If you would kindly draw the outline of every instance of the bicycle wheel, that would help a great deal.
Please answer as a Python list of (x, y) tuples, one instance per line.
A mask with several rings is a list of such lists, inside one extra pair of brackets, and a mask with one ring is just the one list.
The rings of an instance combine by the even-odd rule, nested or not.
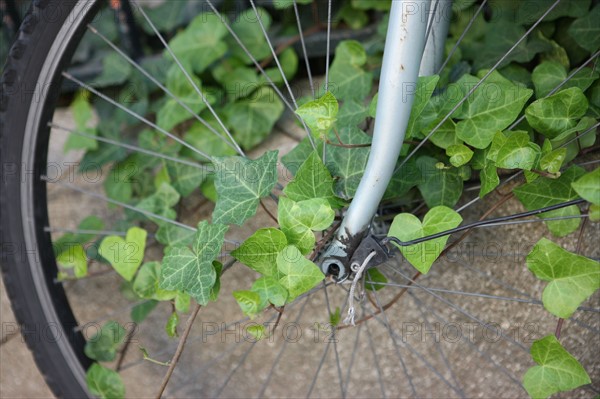
[[(204, 171), (209, 157), (250, 154), (253, 160), (270, 148), (288, 152), (304, 134), (305, 127), (282, 113), (286, 107), (295, 111), (301, 87), (309, 98), (324, 91), (311, 72), (322, 71), (333, 92), (359, 108), (356, 113), (366, 118), (366, 96), (353, 97), (357, 91), (371, 92), (371, 85), (340, 81), (350, 71), (361, 76), (376, 73), (377, 64), (368, 69), (343, 45), (341, 53), (353, 62), (329, 66), (331, 22), (314, 23), (316, 35), (287, 34), (291, 27), (303, 26), (319, 6), (292, 4), (281, 18), (294, 22), (279, 30), (284, 38), (274, 46), (263, 31), (277, 32), (277, 27), (256, 15), (252, 4), (219, 5), (230, 19), (218, 19), (207, 1), (175, 7), (187, 29), (171, 38), (160, 35), (165, 8), (134, 10), (140, 29), (148, 33), (148, 46), (165, 52), (163, 57), (140, 59), (119, 51), (124, 42), (112, 28), (112, 13), (98, 2), (63, 3), (53, 0), (34, 2), (4, 71), (2, 89), (2, 160), (5, 170), (2, 193), (3, 276), (22, 330), (50, 387), (58, 397), (120, 396), (121, 391), (102, 390), (100, 383), (86, 381), (98, 361), (121, 372), (129, 397), (155, 395), (169, 359), (178, 342), (167, 337), (163, 326), (176, 315), (187, 318), (183, 298), (163, 293), (144, 296), (136, 282), (141, 272), (156, 273), (151, 261), (161, 261), (165, 247), (186, 239), (195, 224), (216, 215), (212, 180), (177, 165)], [(499, 228), (492, 233), (480, 233), (465, 245), (458, 240), (431, 272), (419, 279), (410, 263), (398, 255), (369, 275), (364, 284), (379, 284), (358, 307), (355, 329), (340, 323), (348, 307), (349, 288), (329, 281), (308, 291), (292, 303), (270, 307), (253, 320), (246, 319), (232, 293), (251, 287), (257, 273), (238, 264), (233, 268), (231, 252), (260, 228), (277, 226), (277, 207), (266, 194), (257, 215), (240, 228), (230, 228), (220, 254), (228, 274), (220, 283), (219, 302), (202, 308), (165, 394), (176, 397), (319, 396), (523, 396), (522, 373), (532, 364), (528, 351), (532, 340), (555, 328), (556, 320), (542, 311), (541, 283), (521, 270), (525, 254), (546, 231), (528, 224)], [(563, 342), (589, 371), (595, 384), (600, 379), (592, 349), (598, 346), (597, 293), (562, 328)], [(343, 130), (326, 141), (325, 159), (333, 163), (343, 150), (352, 167), (337, 172), (336, 194), (348, 201), (368, 155), (368, 148), (339, 146), (369, 143), (369, 135), (354, 135)], [(110, 254), (99, 250), (106, 237), (125, 236), (136, 225), (149, 231), (144, 260), (135, 277)], [(400, 196), (389, 196), (372, 224), (374, 233), (387, 233), (391, 214), (432, 205), (421, 186)], [(562, 242), (591, 257), (598, 258), (596, 225), (585, 224)], [(92, 38), (105, 47), (102, 73), (91, 78), (78, 62)], [(483, 201), (462, 199), (460, 210), (469, 210), (472, 219), (498, 210), (507, 197), (497, 192)], [(84, 108), (70, 121), (58, 107), (60, 88), (80, 88), (72, 108)], [(104, 341), (95, 334), (110, 320), (117, 320), (129, 330), (106, 330), (119, 339), (100, 350), (88, 343)], [(283, 163), (294, 174), (312, 151), (307, 137)], [(364, 24), (356, 37), (376, 55), (381, 49), (381, 40), (373, 39), (374, 26)], [(59, 256), (65, 241), (85, 250), (86, 266)], [(288, 64), (307, 69), (304, 86), (288, 86)], [(431, 138), (454, 111), (443, 107), (426, 134), (412, 140)], [(277, 327), (272, 336), (256, 342), (252, 327), (261, 324)], [(399, 162), (407, 164), (423, 145), (412, 143)], [(480, 25), (486, 1), (469, 8)], [(593, 137), (596, 121), (573, 133)], [(278, 181), (283, 188), (291, 177), (281, 167)], [(464, 64), (451, 61), (453, 74), (464, 74)], [(234, 24), (253, 15), (253, 29)], [(322, 2), (320, 12), (331, 15), (332, 2)], [(35, 339), (55, 325), (52, 339)], [(62, 154), (63, 148), (85, 149), (85, 153)], [(170, 198), (157, 197), (166, 181)], [(463, 183), (458, 167), (449, 181)], [(587, 385), (577, 394), (588, 397), (594, 385)], [(221, 38), (215, 42), (201, 40), (211, 32)], [(519, 212), (519, 205), (512, 204), (502, 214)], [(472, 26), (463, 16), (455, 29)], [(597, 53), (577, 63), (583, 66), (597, 58)], [(378, 9), (363, 14), (376, 22)], [(297, 43), (295, 56), (282, 51)], [(586, 161), (595, 162), (598, 153), (588, 152)], [(195, 52), (179, 52), (187, 45), (196, 46)], [(88, 110), (93, 96), (97, 118)], [(262, 123), (245, 130), (246, 124), (257, 119)], [(323, 47), (312, 54), (303, 45)], [(259, 112), (247, 113), (252, 104), (258, 104)], [(508, 46), (499, 53), (500, 58), (510, 55)], [(585, 149), (594, 145), (574, 138)], [(243, 49), (251, 50), (258, 68)], [(349, 35), (342, 25), (338, 38)], [(193, 25), (201, 32), (185, 33)], [(502, 69), (506, 75), (519, 68)], [(284, 55), (297, 61), (282, 62)], [(420, 189), (425, 200), (414, 195)], [(456, 40), (463, 31), (451, 33)], [(453, 83), (458, 77), (443, 77)]]

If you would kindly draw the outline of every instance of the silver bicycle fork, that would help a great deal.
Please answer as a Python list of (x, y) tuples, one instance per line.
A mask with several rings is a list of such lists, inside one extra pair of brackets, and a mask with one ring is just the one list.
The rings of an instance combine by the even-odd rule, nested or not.
[[(352, 272), (349, 265), (356, 262), (360, 264), (372, 250), (377, 250), (377, 243), (372, 240), (366, 240), (371, 223), (393, 174), (404, 139), (416, 90), (418, 76), (435, 74), (441, 64), (449, 25), (451, 0), (393, 0), (391, 9), (379, 86), (374, 132), (370, 154), (366, 168), (355, 195), (336, 235), (321, 257), (321, 269), (327, 275), (333, 275), (338, 282), (345, 281)], [(368, 250), (356, 251), (362, 245)]]

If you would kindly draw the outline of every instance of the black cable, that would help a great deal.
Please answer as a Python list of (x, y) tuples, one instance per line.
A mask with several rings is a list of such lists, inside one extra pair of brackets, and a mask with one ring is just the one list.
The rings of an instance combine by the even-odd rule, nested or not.
[(547, 212), (586, 202), (583, 198), (570, 201), (535, 210), (496, 218), (479, 221), (452, 229), (413, 240), (407, 241), (402, 241), (395, 237), (387, 237), (381, 240), (381, 244), (384, 245), (391, 242), (399, 246), (408, 246), (413, 245), (466, 230), (474, 228), (481, 227), (492, 224), (495, 224), (512, 220), (536, 215)]

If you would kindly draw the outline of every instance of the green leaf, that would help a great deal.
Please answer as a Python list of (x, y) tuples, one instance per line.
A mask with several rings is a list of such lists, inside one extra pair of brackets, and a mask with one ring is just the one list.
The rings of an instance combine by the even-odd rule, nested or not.
[(75, 243), (64, 250), (57, 256), (56, 261), (64, 268), (74, 268), (74, 274), (76, 278), (81, 278), (87, 276), (87, 256), (85, 250), (81, 244)]
[(123, 342), (126, 336), (126, 330), (117, 321), (109, 321), (92, 337), (87, 341), (84, 350), (86, 356), (97, 361), (111, 361), (115, 359), (117, 350)]
[(112, 266), (126, 281), (131, 281), (142, 262), (145, 250), (147, 233), (146, 230), (137, 227), (133, 227), (127, 230), (125, 239), (118, 236), (108, 236), (104, 238), (99, 247), (99, 252)]
[(284, 104), (270, 87), (261, 87), (252, 94), (250, 98), (245, 98), (229, 104), (225, 107), (224, 112), (227, 118), (228, 124), (233, 131), (234, 138), (244, 149), (251, 149), (264, 140), (267, 136), (272, 131), (273, 127), (282, 114), (284, 109)]
[[(273, 6), (277, 9), (284, 9), (292, 6), (293, 4), (293, 0), (273, 0)], [(296, 0), (296, 1), (298, 5), (305, 4), (311, 4), (313, 0)]]
[[(456, 133), (459, 138), (470, 145), (480, 149), (486, 148), (491, 142), (497, 130), (503, 130), (511, 124), (518, 116), (526, 102), (532, 95), (533, 91), (511, 82), (503, 77), (498, 72), (493, 72), (473, 93), (469, 98), (453, 116), (462, 120), (456, 124)], [(458, 83), (463, 85), (463, 95), (466, 96), (473, 85), (478, 83), (479, 79), (465, 74)]]
[[(210, 65), (222, 57), (227, 52), (227, 46), (223, 40), (228, 33), (226, 28), (218, 16), (213, 13), (204, 13), (197, 15), (184, 31), (180, 32), (170, 40), (169, 45), (176, 56), (184, 66), (188, 65), (193, 67), (193, 72), (197, 73), (201, 73)], [(169, 59), (172, 57), (165, 51), (165, 56)]]
[[(351, 199), (355, 194), (365, 169), (370, 151), (369, 147), (359, 148), (347, 148), (327, 145), (327, 165), (332, 175), (336, 177), (335, 190), (335, 194), (344, 199)], [(367, 144), (371, 142), (371, 138), (357, 127), (347, 127), (340, 129), (339, 134), (343, 143), (348, 144)]]
[(593, 222), (597, 222), (600, 221), (600, 205), (591, 204), (588, 212), (589, 216), (589, 220)]
[(135, 323), (139, 323), (143, 322), (154, 309), (155, 309), (159, 302), (155, 300), (148, 300), (137, 305), (133, 307), (130, 314), (131, 320)]
[[(420, 76), (414, 89), (414, 99), (406, 133), (407, 138), (415, 137), (418, 134), (422, 127), (419, 121), (421, 114), (425, 108), (431, 97), (439, 80), (439, 75), (434, 75), (430, 76)], [(412, 91), (410, 85), (404, 89), (409, 93)]]
[(481, 187), (479, 197), (482, 198), (486, 195), (494, 190), (498, 186), (500, 182), (496, 166), (494, 162), (486, 159), (484, 168), (481, 170), (480, 175)]
[[(93, 123), (93, 109), (88, 100), (90, 95), (88, 91), (79, 91), (76, 96), (70, 107), (75, 123), (76, 131), (90, 135), (97, 135), (97, 130), (92, 127)], [(96, 150), (98, 147), (98, 142), (93, 139), (73, 134), (70, 134), (66, 142), (65, 141), (64, 151), (84, 149), (82, 150)]]
[(353, 100), (345, 101), (338, 113), (336, 122), (338, 127), (350, 126), (354, 127), (363, 122), (368, 115), (368, 109), (361, 103), (357, 101)]
[(160, 301), (165, 301), (174, 299), (177, 294), (177, 291), (172, 291), (164, 290), (159, 287), (160, 275), (161, 266), (159, 262), (148, 262), (141, 266), (135, 279), (132, 286), (133, 291), (140, 297), (146, 299), (152, 299)]
[(200, 305), (204, 306), (209, 302), (212, 289), (217, 277), (213, 262), (220, 254), (227, 226), (219, 224), (209, 225), (207, 221), (203, 221), (198, 224), (198, 229), (193, 247), (193, 251), (186, 247), (170, 247), (166, 249), (163, 260), (159, 287), (163, 289), (182, 291), (191, 295)]
[(246, 328), (246, 332), (252, 336), (256, 341), (260, 341), (261, 339), (266, 338), (267, 333), (266, 332), (264, 325), (257, 324), (259, 325), (251, 325)]
[(339, 43), (336, 49), (335, 58), (331, 65), (329, 73), (329, 85), (330, 91), (334, 93), (336, 98), (343, 100), (363, 100), (371, 91), (373, 80), (373, 76), (371, 72), (366, 72), (362, 66), (367, 62), (367, 56), (365, 50), (359, 42), (354, 40), (347, 40)]
[(178, 336), (177, 329), (177, 327), (179, 323), (179, 317), (178, 313), (174, 310), (169, 317), (165, 326), (165, 331), (170, 338), (173, 338)]
[(213, 265), (215, 269), (216, 275), (216, 280), (211, 290), (210, 297), (209, 299), (212, 301), (216, 301), (220, 292), (221, 284), (220, 278), (223, 271), (223, 264), (217, 261), (213, 261)]
[(125, 386), (119, 374), (115, 371), (102, 366), (95, 362), (86, 372), (86, 380), (87, 386), (91, 394), (95, 395), (103, 399), (120, 399), (125, 397)]
[(333, 128), (337, 119), (339, 108), (337, 100), (331, 92), (327, 92), (319, 98), (301, 105), (295, 112), (296, 114), (300, 116), (311, 132), (316, 138), (321, 138), (326, 137), (327, 133)]
[(277, 265), (278, 269), (284, 276), (280, 278), (279, 283), (288, 290), (289, 294), (288, 302), (307, 292), (321, 282), (325, 277), (317, 265), (305, 258), (297, 247), (293, 246), (288, 246), (277, 255)]
[(265, 308), (269, 302), (270, 303), (277, 307), (281, 307), (285, 305), (288, 297), (288, 292), (284, 286), (280, 284), (276, 278), (269, 276), (263, 276), (255, 281), (252, 286), (251, 291), (258, 293), (261, 299), (261, 303)]
[(595, 170), (584, 175), (572, 183), (571, 184), (573, 188), (581, 197), (595, 205), (600, 205), (600, 168), (596, 168)]
[[(161, 185), (155, 193), (145, 198), (137, 204), (137, 208), (151, 212), (157, 215), (165, 217), (169, 219), (175, 219), (177, 214), (173, 207), (180, 201), (180, 194), (170, 185), (166, 183), (162, 183)], [(166, 224), (166, 222), (156, 218), (149, 217), (149, 219), (156, 223), (157, 225), (162, 226)]]
[(242, 225), (246, 220), (254, 215), (261, 199), (269, 195), (277, 180), (277, 151), (269, 151), (257, 160), (252, 160), (239, 157), (218, 157), (213, 160), (215, 171), (215, 186), (218, 194), (218, 198), (213, 215), (214, 223)]
[(387, 283), (388, 279), (378, 269), (372, 268), (367, 270), (366, 277), (367, 281), (365, 285), (365, 289), (372, 291), (378, 291), (385, 287), (385, 283)]
[[(295, 175), (300, 167), (306, 160), (315, 150), (312, 146), (307, 136), (301, 142), (296, 145), (293, 149), (281, 158), (282, 162), (287, 169), (294, 175)], [(324, 144), (321, 140), (316, 143), (316, 150), (317, 154), (322, 153), (323, 148)]]
[(430, 207), (441, 205), (449, 207), (453, 207), (458, 201), (462, 193), (463, 185), (463, 181), (456, 168), (447, 169), (438, 167), (438, 160), (427, 156), (423, 156), (417, 159), (417, 166), (421, 172), (422, 180), (419, 184), (418, 187), (427, 205)]
[[(253, 9), (247, 9), (236, 15), (235, 20), (231, 23), (231, 27), (240, 39), (249, 52), (256, 60), (261, 60), (271, 55), (269, 44), (265, 38), (257, 17)], [(247, 64), (251, 64), (252, 61), (246, 54), (239, 44), (235, 41), (233, 37), (227, 37), (227, 42), (231, 50), (232, 55), (242, 60)], [(257, 7), (257, 12), (264, 27), (268, 31), (272, 20), (268, 12), (263, 7)]]
[(550, 335), (534, 342), (531, 347), (531, 354), (533, 359), (538, 365), (530, 368), (525, 374), (523, 378), (523, 385), (529, 395), (534, 399), (544, 399), (558, 392), (571, 390), (583, 385), (591, 383), (590, 377), (580, 363), (570, 354), (564, 349), (555, 336)]
[(532, 80), (535, 87), (536, 98), (540, 99), (546, 96), (556, 87), (565, 80), (567, 76), (567, 72), (564, 66), (557, 62), (553, 61), (544, 61), (535, 67), (532, 73)]
[(261, 299), (259, 294), (255, 292), (247, 290), (241, 290), (239, 291), (233, 291), (233, 295), (238, 304), (245, 315), (253, 319), (258, 313), (265, 308), (261, 308)]
[(295, 201), (301, 201), (316, 198), (322, 198), (327, 200), (332, 207), (338, 207), (339, 201), (334, 195), (333, 190), (334, 180), (329, 171), (322, 161), (318, 153), (313, 151), (299, 168), (294, 178), (284, 189), (284, 193), (291, 199)]
[(495, 136), (488, 157), (490, 160), (494, 161), (497, 167), (508, 169), (518, 169), (529, 170), (533, 169), (541, 154), (541, 148), (536, 144), (531, 142), (529, 134), (523, 131), (508, 131), (506, 132), (498, 132)]
[(542, 238), (533, 248), (526, 259), (528, 268), (537, 278), (549, 282), (542, 294), (542, 300), (546, 309), (551, 313), (561, 318), (569, 318), (584, 301), (600, 288), (600, 263), (565, 250), (548, 239)]
[(474, 153), (471, 149), (466, 146), (461, 144), (451, 145), (446, 149), (446, 153), (450, 158), (450, 162), (454, 167), (459, 167), (468, 163), (471, 159)]
[[(176, 310), (182, 313), (188, 313), (190, 308), (191, 298), (188, 294), (182, 292), (178, 292), (177, 296), (175, 298), (175, 306)], [(213, 262), (214, 266), (215, 262)], [(214, 285), (213, 288), (214, 290)]]
[[(96, 234), (70, 233), (66, 233), (52, 243), (55, 254), (59, 255), (63, 251), (68, 249), (75, 244), (84, 244), (90, 241), (96, 237)], [(96, 216), (88, 216), (79, 223), (77, 230), (102, 230), (104, 227), (104, 222)]]
[(330, 322), (331, 326), (336, 327), (338, 326), (341, 320), (341, 309), (338, 307), (336, 307), (335, 312), (331, 313), (330, 316)]
[[(514, 189), (514, 193), (528, 211), (530, 211), (572, 200), (578, 196), (575, 190), (571, 187), (571, 183), (584, 174), (583, 169), (575, 166), (565, 171), (558, 179), (552, 179), (544, 177), (540, 177), (534, 181), (523, 185)], [(576, 231), (580, 224), (580, 219), (575, 218), (573, 219), (559, 220), (546, 222), (549, 229), (554, 235), (561, 237)], [(576, 205), (544, 213), (538, 217), (545, 218), (549, 218), (567, 216), (577, 216), (581, 213)]]
[(537, 100), (527, 107), (525, 112), (526, 118), (530, 126), (538, 132), (551, 139), (555, 138), (566, 130), (575, 127), (579, 119), (584, 116), (588, 108), (588, 102), (581, 89), (575, 87), (560, 91), (549, 97)]
[(155, 237), (157, 241), (166, 246), (186, 246), (191, 245), (195, 233), (191, 230), (183, 228), (179, 226), (169, 223), (162, 223), (162, 224), (157, 231)]
[(540, 168), (551, 173), (558, 173), (560, 170), (566, 158), (567, 148), (559, 148), (555, 150), (552, 150), (552, 146), (550, 142), (546, 140), (543, 145), (542, 150), (542, 156), (540, 160)]
[(315, 243), (315, 237), (313, 231), (321, 231), (327, 229), (332, 223), (336, 214), (325, 199), (318, 198), (297, 202), (284, 197), (280, 197), (278, 207), (278, 220), (282, 230), (287, 238), (288, 243), (296, 245), (304, 255), (312, 250)]
[(574, 21), (571, 25), (568, 30), (569, 35), (582, 47), (592, 53), (596, 51), (600, 46), (600, 27), (598, 24), (598, 20), (600, 20), (600, 5), (596, 5), (593, 9), (584, 16)]
[[(235, 155), (236, 153), (235, 149), (225, 143), (226, 142), (203, 124), (197, 121), (185, 132), (184, 140), (191, 145), (214, 157), (217, 156), (226, 156)], [(182, 154), (202, 162), (205, 162), (205, 158), (197, 153), (186, 148), (182, 149)], [(218, 123), (214, 117), (209, 113), (202, 113), (200, 116), (209, 124), (213, 126), (218, 126)], [(214, 129), (218, 132), (220, 130)]]
[[(425, 216), (422, 224), (417, 217), (411, 214), (407, 213), (400, 214), (395, 217), (389, 231), (388, 235), (395, 237), (402, 241), (408, 241), (424, 237), (457, 227), (462, 222), (462, 218), (456, 211), (444, 206), (438, 206), (431, 209)], [(449, 236), (444, 236), (418, 244), (409, 246), (398, 246), (404, 256), (416, 269), (425, 274), (429, 271), (432, 265), (444, 249)]]
[(165, 162), (171, 181), (172, 187), (176, 189), (181, 196), (185, 197), (192, 193), (195, 189), (199, 188), (201, 184), (206, 178), (208, 173), (206, 170), (196, 167), (176, 162), (167, 161)]
[(384, 199), (396, 198), (404, 196), (411, 189), (419, 184), (421, 180), (421, 174), (419, 169), (417, 166), (415, 158), (408, 160), (402, 167), (398, 168), (398, 164), (388, 186), (384, 195)]
[[(297, 55), (293, 48), (288, 48), (278, 55), (278, 58), (286, 80), (290, 81), (297, 72), (299, 60)], [(270, 78), (273, 83), (277, 85), (284, 85), (284, 80), (278, 67), (272, 67), (265, 70), (266, 75)], [(264, 84), (271, 84), (262, 73), (259, 77), (260, 82)]]
[(117, 86), (126, 82), (132, 73), (133, 69), (130, 63), (120, 55), (116, 53), (109, 53), (102, 61), (102, 73), (93, 80), (93, 86), (98, 87)]
[(232, 251), (231, 255), (241, 262), (257, 272), (267, 276), (273, 276), (277, 274), (276, 256), (279, 252), (288, 245), (285, 234), (280, 230), (273, 228), (264, 228), (256, 231), (254, 234), (244, 241), (240, 247)]
[(133, 192), (132, 184), (134, 180), (133, 176), (137, 173), (136, 167), (134, 163), (130, 163), (127, 160), (114, 164), (103, 183), (107, 197), (111, 199), (126, 203), (131, 200)]

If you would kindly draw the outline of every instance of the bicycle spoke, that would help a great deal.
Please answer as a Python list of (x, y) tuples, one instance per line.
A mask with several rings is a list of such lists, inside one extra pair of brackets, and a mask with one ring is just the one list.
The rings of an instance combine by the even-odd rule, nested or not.
[(304, 57), (310, 86), (313, 98), (317, 97), (316, 96), (313, 78), (312, 74), (309, 60), (307, 52), (306, 47), (303, 30), (302, 29), (298, 7), (297, 0), (293, 0), (293, 4), (295, 16), (298, 28), (299, 36)]
[(221, 21), (225, 28), (226, 28), (237, 43), (270, 85), (286, 106), (293, 114), (296, 118), (302, 124), (305, 131), (313, 148), (316, 149), (316, 146), (307, 126), (302, 118), (295, 113), (295, 109), (268, 75), (260, 64), (256, 59), (249, 51), (237, 34), (233, 30), (230, 25), (222, 15), (221, 15), (213, 4), (211, 0), (206, 0), (208, 5), (214, 13)]
[(207, 107), (209, 111), (215, 118), (220, 126), (234, 145), (239, 153), (243, 156), (245, 156), (245, 154), (223, 122), (208, 101), (206, 97), (192, 78), (177, 56), (175, 54), (162, 35), (140, 5), (135, 2), (138, 10), (143, 17), (164, 46), (188, 81), (193, 88), (200, 97)]
[[(376, 352), (376, 348), (373, 341), (372, 335), (370, 330), (369, 323), (366, 323), (365, 327), (369, 346), (373, 355), (375, 368), (377, 369), (378, 382), (381, 392), (382, 398), (386, 398), (385, 388), (384, 383), (382, 377), (383, 374), (380, 365), (378, 357)], [(362, 325), (362, 323), (359, 327), (359, 332)]]
[[(559, 84), (555, 87), (546, 95), (542, 98), (546, 98), (554, 94), (572, 78), (580, 71), (590, 62), (600, 55), (600, 51), (595, 52), (588, 60), (582, 63), (579, 67), (574, 70)], [(513, 129), (521, 122), (525, 119), (525, 114), (524, 114), (519, 118), (506, 129), (509, 131)]]
[(443, 297), (430, 290), (430, 289), (419, 284), (413, 279), (396, 269), (390, 268), (393, 271), (412, 283), (412, 284), (426, 292), (430, 295), (449, 306), (451, 308), (460, 313), (479, 324), (483, 327), (497, 334), (501, 337), (506, 341), (511, 343), (522, 350), (528, 353), (528, 349), (523, 345), (496, 328), (486, 323), (463, 308), (457, 305)]
[(351, 356), (347, 371), (346, 372), (344, 388), (344, 391), (347, 391), (350, 383), (351, 373), (357, 353), (358, 353), (359, 344), (360, 340), (359, 340), (362, 327), (362, 324), (360, 324), (357, 329)]
[(87, 25), (88, 29), (94, 34), (98, 36), (101, 40), (107, 44), (131, 65), (157, 86), (167, 95), (175, 101), (191, 115), (214, 134), (230, 147), (237, 151), (242, 156), (244, 156), (243, 152), (238, 151), (238, 148), (213, 128), (207, 121), (202, 118), (174, 94), (165, 86), (156, 79), (137, 62), (131, 58), (122, 50), (91, 25)]
[(544, 13), (525, 33), (494, 65), (469, 91), (446, 115), (427, 135), (403, 160), (395, 170), (394, 173), (397, 173), (416, 153), (430, 138), (451, 116), (477, 89), (501, 64), (514, 50), (542, 21), (560, 2), (562, 0), (556, 0)]
[(137, 113), (133, 111), (88, 85), (64, 71), (61, 75), (67, 79), (75, 83), (118, 108), (122, 110), (138, 120), (188, 148), (211, 162), (213, 158), (195, 147), (169, 132)]
[(328, 0), (328, 8), (327, 23), (326, 46), (326, 63), (325, 68), (326, 66), (325, 75), (325, 92), (328, 92), (329, 88), (329, 80), (330, 58), (330, 53), (331, 49), (330, 48), (331, 38), (332, 6), (332, 0)]
[(318, 377), (323, 366), (330, 346), (330, 342), (328, 342), (324, 350), (320, 360), (319, 364), (313, 377), (307, 393), (305, 397), (309, 399), (311, 395), (318, 378)]
[(465, 28), (448, 54), (448, 55), (436, 74), (440, 74), (448, 63), (458, 48), (460, 44), (475, 21), (484, 8), (488, 0), (483, 0), (477, 10), (474, 14)]
[(218, 398), (220, 397), (223, 390), (226, 387), (230, 380), (233, 376), (245, 362), (246, 359), (250, 353), (255, 347), (258, 341), (254, 341), (250, 346), (244, 353), (237, 364), (234, 368), (227, 376), (223, 383), (221, 384), (216, 393), (213, 397)]
[[(532, 299), (525, 299), (480, 293), (469, 292), (439, 288), (426, 287), (433, 292), (436, 292), (466, 296), (506, 301), (523, 303), (535, 305), (543, 305), (543, 301)], [(413, 285), (394, 283), (387, 282), (387, 283), (366, 280), (366, 283), (399, 288), (419, 289), (421, 288)], [(586, 307), (580, 306), (576, 310), (589, 312), (600, 313), (600, 308)]]
[(211, 172), (214, 170), (206, 165), (204, 165), (183, 159), (170, 156), (149, 150), (136, 146), (120, 142), (100, 136), (87, 134), (74, 129), (70, 129), (54, 123), (49, 123), (48, 126), (54, 129), (94, 140), (102, 142), (123, 148), (136, 152), (141, 153), (155, 157), (182, 164), (206, 171), (207, 172)]
[[(343, 381), (342, 374), (342, 370), (339, 355), (337, 344), (336, 331), (336, 327), (332, 326), (333, 331), (332, 335), (330, 339), (333, 343), (334, 350), (339, 381), (341, 393), (341, 397), (344, 398), (346, 397)], [(331, 320), (332, 314), (330, 302), (327, 290), (327, 286), (323, 283), (322, 285), (326, 304), (329, 317), (329, 320)]]

